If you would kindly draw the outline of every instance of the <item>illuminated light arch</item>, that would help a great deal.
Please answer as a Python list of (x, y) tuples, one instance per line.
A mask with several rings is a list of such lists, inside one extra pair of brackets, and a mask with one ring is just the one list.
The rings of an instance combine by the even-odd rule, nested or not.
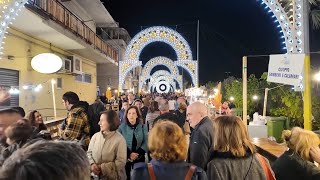
[[(139, 56), (144, 48), (151, 43), (156, 42), (162, 42), (167, 44), (171, 46), (174, 50), (177, 56), (177, 61), (189, 61), (187, 62), (193, 61), (192, 53), (189, 45), (185, 39), (176, 31), (170, 28), (165, 27), (161, 26), (154, 26), (156, 27), (151, 27), (144, 30), (137, 34), (130, 42), (127, 48), (125, 53), (123, 62), (119, 66), (119, 81), (120, 89), (123, 89), (123, 86), (127, 73), (139, 64), (143, 64), (139, 60)], [(195, 78), (198, 79), (198, 70), (196, 70), (196, 75), (191, 74), (191, 78)], [(193, 81), (194, 86), (198, 86), (198, 81), (194, 80)], [(142, 87), (141, 83), (145, 82), (142, 79), (139, 83), (139, 87)], [(143, 77), (147, 77), (149, 75), (140, 75)]]
[(139, 61), (139, 57), (142, 51), (145, 47), (151, 43), (156, 42), (163, 42), (170, 45), (175, 51), (177, 55), (177, 60), (193, 60), (192, 56), (192, 52), (190, 47), (186, 40), (176, 31), (170, 28), (161, 26), (155, 26), (146, 29), (137, 34), (130, 42), (126, 50), (125, 56), (124, 59), (126, 61)]
[[(156, 91), (159, 93), (168, 93), (171, 92), (169, 91), (174, 92), (172, 88), (172, 84), (171, 86), (168, 82), (164, 81), (159, 81), (155, 86)], [(166, 86), (166, 89), (164, 90), (161, 89), (161, 86), (164, 85)]]
[(135, 62), (131, 62), (131, 63), (123, 61), (119, 61), (119, 77), (120, 75), (119, 83), (121, 91), (123, 89), (123, 85), (125, 80), (125, 78), (131, 70), (137, 67), (141, 67), (142, 66), (142, 62), (140, 61)]
[[(159, 70), (152, 74), (151, 78), (150, 79), (150, 84), (152, 85), (148, 87), (150, 87), (156, 83), (163, 80), (168, 81), (168, 84), (169, 82), (173, 89), (174, 90), (176, 90), (176, 85), (175, 76), (173, 76), (170, 72), (163, 70)], [(163, 78), (161, 77), (165, 77), (165, 79)], [(182, 85), (180, 84), (178, 83), (178, 85)]]
[(173, 82), (175, 79), (180, 89), (182, 89), (182, 76), (180, 75), (176, 76), (171, 74), (169, 71), (163, 70), (159, 70), (155, 72), (151, 75), (150, 79), (154, 79), (160, 76), (169, 76), (173, 78)]
[(9, 27), (9, 24), (12, 24), (12, 21), (16, 19), (14, 18), (17, 17), (19, 12), (24, 6), (28, 1), (29, 0), (11, 0), (11, 2), (6, 3), (4, 2), (0, 4), (0, 5), (2, 9), (0, 9), (3, 13), (1, 17), (0, 18), (0, 56), (4, 55), (3, 54), (3, 47), (5, 35), (6, 32)]
[(176, 66), (181, 67), (187, 71), (190, 75), (192, 80), (192, 82), (196, 88), (198, 84), (198, 62), (196, 61), (191, 61), (187, 60), (185, 61), (176, 61), (175, 64)]
[(167, 87), (167, 91), (163, 92), (161, 92), (159, 93), (166, 93), (170, 92), (170, 88), (171, 89), (173, 93), (174, 92), (176, 88), (175, 85), (174, 79), (173, 78), (169, 76), (170, 77), (166, 76), (158, 76), (157, 78), (153, 79), (152, 78), (152, 82), (151, 80), (149, 86), (149, 91), (150, 91), (155, 88), (156, 88), (158, 93), (159, 87), (161, 84), (165, 84)]
[(304, 39), (304, 30), (303, 11), (304, 7), (303, 0), (296, 0), (295, 5), (290, 8), (289, 11), (294, 11), (293, 16), (295, 16), (291, 19), (295, 19), (295, 22), (291, 21), (288, 15), (289, 13), (284, 10), (284, 9), (278, 1), (279, 0), (260, 0), (261, 3), (267, 11), (269, 13), (273, 13), (272, 18), (275, 18), (274, 22), (279, 24), (277, 27), (281, 29), (279, 32), (283, 34), (281, 38), (285, 39), (284, 40), (283, 44), (286, 46), (282, 49), (285, 49), (287, 53), (301, 53), (305, 52), (304, 47), (305, 40)]
[(181, 76), (179, 75), (179, 71), (177, 66), (175, 64), (171, 59), (164, 57), (161, 56), (153, 58), (147, 62), (145, 66), (144, 66), (140, 76), (139, 83), (139, 89), (141, 89), (143, 85), (146, 80), (150, 79), (151, 76), (150, 75), (153, 68), (157, 66), (162, 65), (168, 68), (171, 74), (175, 77), (177, 77), (176, 79), (179, 83), (180, 88), (182, 88), (182, 80)]

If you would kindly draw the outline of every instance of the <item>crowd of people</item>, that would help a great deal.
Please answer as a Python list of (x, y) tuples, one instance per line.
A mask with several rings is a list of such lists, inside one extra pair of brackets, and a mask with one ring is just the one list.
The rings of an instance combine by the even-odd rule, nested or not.
[(150, 94), (138, 97), (131, 93), (121, 95), (119, 103), (120, 108), (119, 113), (106, 108), (100, 97), (91, 105), (80, 100), (77, 94), (73, 92), (66, 92), (62, 97), (63, 104), (68, 112), (66, 118), (61, 125), (59, 138), (53, 141), (39, 111), (34, 110), (25, 118), (25, 113), (22, 108), (16, 107), (0, 110), (0, 166), (0, 180), (7, 180), (87, 180), (91, 179), (100, 180), (168, 180), (172, 179), (201, 180), (267, 180), (278, 179), (282, 180), (309, 179), (320, 179), (320, 170), (314, 163), (320, 163), (319, 137), (315, 133), (297, 127), (283, 132), (283, 139), (287, 142), (288, 150), (272, 164), (264, 157), (258, 153), (255, 147), (250, 140), (245, 126), (240, 117), (229, 115), (229, 110), (226, 103), (221, 107), (224, 114), (213, 119), (208, 117), (206, 106), (200, 102), (188, 103), (183, 95), (179, 96), (175, 94)]

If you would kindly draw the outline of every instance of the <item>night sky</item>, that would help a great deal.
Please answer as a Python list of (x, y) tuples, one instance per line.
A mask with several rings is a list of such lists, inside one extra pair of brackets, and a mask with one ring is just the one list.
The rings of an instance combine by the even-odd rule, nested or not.
[[(226, 72), (230, 72), (232, 76), (241, 77), (242, 56), (247, 55), (265, 55), (283, 53), (279, 30), (274, 23), (271, 17), (272, 14), (267, 14), (258, 1), (254, 0), (167, 0), (104, 0), (105, 6), (116, 21), (119, 22), (120, 26), (126, 29), (132, 37), (145, 28), (158, 25), (168, 26), (178, 31), (189, 43), (192, 49), (194, 60), (197, 56), (197, 20), (200, 20), (200, 78), (200, 83), (202, 84), (208, 81), (216, 81), (223, 80), (226, 76)], [(165, 56), (176, 60), (175, 52), (170, 46), (163, 43), (152, 43), (145, 48), (140, 57), (144, 64), (153, 57), (160, 56)], [(255, 73), (258, 77), (263, 72), (267, 71), (268, 63), (268, 58), (264, 57), (253, 57), (248, 59), (248, 73)], [(311, 37), (311, 52), (320, 51), (320, 35), (319, 31), (312, 30), (310, 35)], [(312, 56), (312, 61), (320, 60), (319, 56)]]

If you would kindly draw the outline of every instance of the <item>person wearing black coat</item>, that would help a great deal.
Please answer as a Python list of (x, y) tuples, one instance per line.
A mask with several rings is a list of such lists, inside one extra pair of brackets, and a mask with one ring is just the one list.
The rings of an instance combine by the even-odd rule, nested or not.
[(207, 164), (209, 162), (211, 153), (213, 153), (213, 137), (214, 135), (213, 124), (212, 122), (207, 115), (207, 110), (205, 105), (199, 102), (196, 102), (192, 104), (187, 108), (187, 118), (190, 124), (190, 125), (193, 129), (190, 139), (188, 157), (188, 162), (200, 167), (205, 170), (206, 170)]
[(91, 137), (96, 133), (100, 131), (100, 127), (98, 123), (99, 123), (100, 119), (100, 113), (105, 110), (104, 104), (98, 99), (93, 104), (89, 106), (88, 111), (88, 115), (90, 127), (90, 137)]

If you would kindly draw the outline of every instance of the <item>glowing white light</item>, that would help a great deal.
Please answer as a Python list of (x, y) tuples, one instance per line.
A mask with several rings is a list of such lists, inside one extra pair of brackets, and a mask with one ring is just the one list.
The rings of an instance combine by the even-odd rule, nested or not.
[(320, 81), (320, 70), (315, 76), (315, 80)]
[(54, 54), (50, 53), (42, 53), (32, 58), (31, 64), (32, 68), (38, 72), (46, 74), (54, 73), (60, 70), (62, 66), (62, 59), (58, 56)]
[(252, 100), (258, 100), (259, 97), (256, 95), (255, 94), (252, 98), (254, 99)]
[(29, 86), (25, 85), (21, 88), (23, 88), (25, 90), (29, 89)]
[(15, 88), (11, 88), (9, 91), (10, 94), (16, 95), (20, 93), (19, 89)]
[(230, 97), (229, 99), (230, 101), (234, 101), (236, 99), (234, 97)]
[(302, 33), (300, 29), (297, 33), (298, 36), (301, 36)]
[(214, 90), (215, 93), (218, 93), (219, 91), (216, 87)]
[(44, 87), (40, 84), (36, 86), (34, 90), (36, 92), (38, 92)]

